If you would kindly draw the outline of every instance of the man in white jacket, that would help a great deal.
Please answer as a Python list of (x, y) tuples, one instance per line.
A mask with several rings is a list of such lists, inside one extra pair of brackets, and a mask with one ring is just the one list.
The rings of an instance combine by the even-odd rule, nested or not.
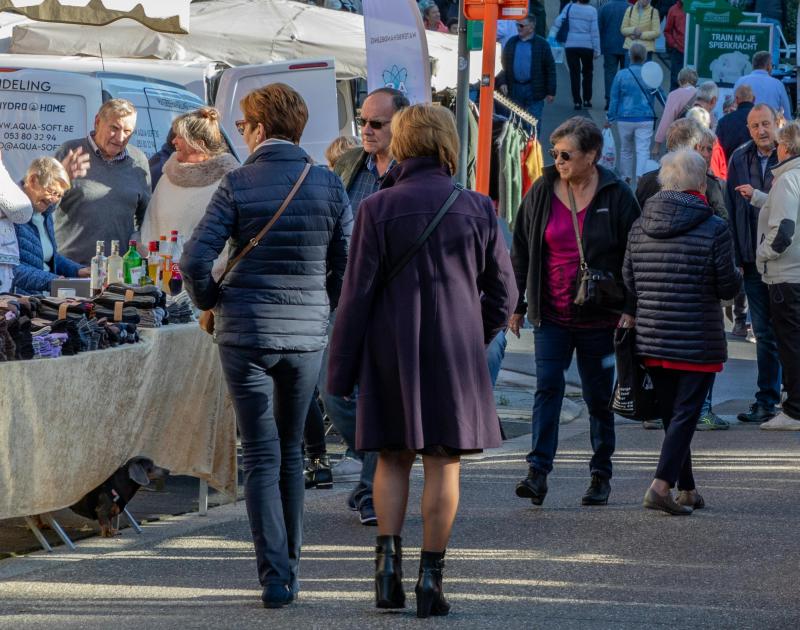
[(773, 169), (774, 181), (768, 195), (760, 191), (754, 191), (751, 203), (761, 209), (759, 214), (756, 259), (757, 268), (768, 287), (772, 318), (784, 379), (784, 386), (787, 396), (781, 413), (760, 426), (766, 430), (800, 430), (800, 241), (795, 235), (800, 207), (800, 123), (790, 122), (778, 132), (778, 164)]

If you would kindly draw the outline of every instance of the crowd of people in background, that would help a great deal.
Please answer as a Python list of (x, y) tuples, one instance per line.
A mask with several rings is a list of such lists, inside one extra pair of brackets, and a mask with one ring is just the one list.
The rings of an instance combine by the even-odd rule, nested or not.
[[(499, 367), (493, 348), (506, 328), (518, 336), (527, 322), (533, 325), (537, 378), (527, 476), (514, 487), (517, 496), (543, 505), (556, 454), (566, 369), (576, 355), (583, 397), (588, 407), (592, 453), (582, 505), (606, 506), (610, 498), (616, 437), (611, 402), (617, 329), (636, 330), (636, 351), (652, 376), (661, 418), (643, 425), (665, 430), (658, 466), (644, 497), (643, 507), (681, 516), (706, 507), (692, 472), (691, 443), (694, 431), (729, 428), (711, 407), (714, 380), (728, 357), (723, 307), (730, 302), (733, 334), (755, 340), (758, 374), (753, 404), (737, 418), (767, 430), (800, 430), (800, 242), (794, 237), (800, 208), (800, 131), (782, 83), (771, 77), (773, 51), (760, 51), (717, 122), (718, 87), (682, 65), (682, 2), (664, 3), (672, 88), (660, 117), (641, 75), (661, 30), (659, 9), (647, 1), (575, 1), (564, 6), (549, 31), (554, 38), (567, 18), (571, 26), (564, 42), (574, 109), (592, 108), (593, 63), (603, 54), (607, 127), (615, 127), (621, 145), (617, 173), (599, 164), (604, 129), (582, 113), (563, 122), (549, 137), (552, 162), (522, 200), (508, 250), (489, 198), (453, 185), (459, 143), (452, 114), (443, 107), (410, 104), (404, 93), (386, 86), (369, 93), (356, 120), (361, 139), (339, 137), (326, 150), (327, 165), (316, 165), (298, 143), (309, 118), (306, 103), (292, 87), (276, 83), (253, 91), (241, 101), (244, 118), (235, 124), (251, 153), (242, 165), (230, 154), (213, 107), (187, 113), (174, 120), (166, 146), (149, 161), (130, 142), (136, 129), (137, 109), (123, 98), (103, 103), (91, 132), (34, 161), (18, 184), (0, 167), (0, 292), (39, 293), (58, 276), (84, 277), (97, 240), (150, 240), (170, 226), (190, 235), (180, 260), (187, 290), (198, 309), (215, 311), (215, 337), (242, 440), (245, 495), (265, 607), (287, 606), (298, 596), (304, 490), (349, 478), (357, 483), (346, 500), (363, 525), (377, 526), (375, 590), (378, 608), (403, 608), (402, 535), (412, 463), (421, 454), (426, 477), (422, 497), (423, 539), (416, 593), (418, 616), (444, 616), (451, 610), (442, 588), (444, 558), (458, 507), (459, 457), (499, 445), (501, 437), (491, 389)], [(505, 39), (498, 88), (538, 118), (557, 93), (555, 66), (542, 4), (534, 0), (531, 13), (498, 36)], [(458, 3), (448, 0), (420, 4), (426, 29), (446, 32)], [(346, 456), (333, 468), (326, 453), (323, 410), (346, 443)], [(274, 218), (264, 244), (221, 275), (229, 256), (261, 232), (266, 217)], [(358, 0), (325, 1), (330, 8), (361, 12)]]

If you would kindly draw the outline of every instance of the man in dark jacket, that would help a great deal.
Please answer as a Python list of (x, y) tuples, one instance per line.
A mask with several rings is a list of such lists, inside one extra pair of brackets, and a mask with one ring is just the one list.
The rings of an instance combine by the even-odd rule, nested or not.
[[(378, 190), (383, 179), (395, 163), (389, 150), (391, 139), (391, 120), (396, 112), (409, 105), (408, 99), (399, 91), (392, 88), (379, 88), (370, 93), (364, 101), (358, 121), (361, 127), (363, 147), (353, 149), (344, 154), (336, 163), (334, 170), (342, 179), (355, 214), (361, 201)], [(358, 512), (361, 523), (365, 525), (377, 525), (372, 496), (373, 479), (377, 462), (377, 452), (357, 453), (355, 447), (356, 411), (356, 396), (345, 397), (332, 395), (327, 392), (327, 356), (324, 356), (319, 385), (327, 414), (347, 445), (349, 453), (362, 460), (359, 482), (348, 498), (348, 504), (351, 509)], [(338, 480), (344, 480), (353, 474), (354, 458), (348, 457), (333, 467), (333, 477)], [(335, 322), (335, 311), (331, 317), (331, 331)]]
[(626, 0), (610, 0), (599, 9), (598, 22), (600, 36), (601, 50), (603, 56), (604, 68), (605, 98), (605, 111), (609, 108), (612, 82), (618, 71), (626, 66), (627, 51), (623, 46), (625, 39), (620, 30), (625, 13), (630, 6)]
[(772, 169), (777, 163), (776, 138), (777, 129), (775, 112), (769, 105), (759, 104), (751, 109), (746, 120), (752, 140), (736, 149), (730, 158), (726, 194), (726, 199), (734, 241), (735, 262), (743, 271), (745, 292), (748, 300), (757, 347), (758, 387), (754, 403), (749, 411), (738, 415), (739, 421), (763, 423), (773, 417), (780, 401), (781, 383), (781, 369), (770, 311), (770, 302), (767, 285), (763, 282), (756, 266), (756, 243), (759, 209), (750, 203), (754, 189), (767, 193), (771, 188), (773, 176)]
[(747, 117), (754, 105), (755, 98), (751, 86), (744, 84), (738, 87), (734, 94), (736, 109), (720, 119), (716, 131), (718, 139), (726, 160), (729, 161), (734, 151), (740, 146), (750, 141), (751, 139), (747, 124)]
[(504, 47), (501, 57), (502, 70), (496, 78), (496, 84), (499, 91), (510, 98), (538, 120), (537, 135), (541, 130), (541, 119), (545, 101), (552, 104), (556, 93), (556, 81), (555, 64), (550, 47), (546, 40), (535, 34), (536, 16), (530, 15), (517, 23), (518, 35), (511, 38)]

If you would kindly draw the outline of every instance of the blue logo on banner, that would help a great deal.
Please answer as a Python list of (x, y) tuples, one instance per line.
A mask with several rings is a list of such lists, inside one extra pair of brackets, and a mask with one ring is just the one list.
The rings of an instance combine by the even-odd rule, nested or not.
[(407, 91), (405, 85), (408, 76), (408, 72), (406, 68), (400, 68), (396, 65), (394, 65), (390, 68), (383, 71), (382, 76), (385, 87), (392, 87), (404, 93)]

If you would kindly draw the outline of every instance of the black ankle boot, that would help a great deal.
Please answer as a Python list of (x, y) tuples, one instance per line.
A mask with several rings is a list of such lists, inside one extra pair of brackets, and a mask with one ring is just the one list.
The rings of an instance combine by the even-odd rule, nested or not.
[(376, 571), (375, 575), (376, 607), (392, 609), (405, 607), (405, 595), (402, 585), (402, 557), (401, 536), (376, 536)]
[(442, 589), (442, 582), (445, 552), (434, 552), (422, 551), (420, 563), (419, 578), (415, 588), (418, 618), (426, 618), (430, 616), (446, 616), (450, 610), (450, 605), (445, 598)]

